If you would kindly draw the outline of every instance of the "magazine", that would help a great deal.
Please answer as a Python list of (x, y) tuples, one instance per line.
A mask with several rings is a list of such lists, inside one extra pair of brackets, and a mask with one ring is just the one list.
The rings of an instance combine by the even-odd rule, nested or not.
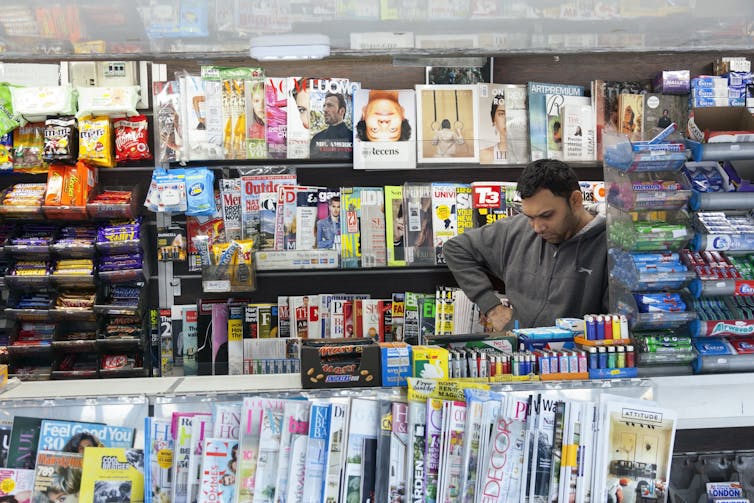
[(39, 451), (37, 455), (35, 470), (34, 485), (32, 501), (51, 501), (62, 496), (67, 497), (79, 498), (83, 460), (83, 455), (78, 453), (47, 451)]
[(650, 499), (659, 503), (666, 502), (676, 424), (676, 412), (661, 407), (650, 401), (631, 400), (618, 397), (608, 397), (601, 405), (603, 413), (601, 425), (595, 445), (599, 447), (599, 463), (595, 462), (595, 490), (599, 490), (592, 500), (609, 501), (616, 497), (625, 503), (636, 503)]
[(413, 503), (423, 503), (425, 496), (425, 475), (426, 419), (427, 406), (425, 401), (409, 401), (408, 406), (408, 454), (406, 480), (410, 493), (409, 500)]
[(331, 404), (314, 402), (311, 406), (310, 412), (309, 431), (306, 456), (304, 487), (302, 497), (303, 503), (320, 503), (323, 499), (325, 480), (328, 464), (328, 438), (330, 426)]
[(133, 447), (135, 428), (105, 425), (98, 423), (92, 423), (72, 421), (63, 421), (44, 419), (41, 424), (38, 449), (48, 451), (82, 452), (82, 442), (89, 442), (85, 445), (128, 448)]
[(263, 414), (265, 409), (282, 410), (286, 402), (282, 399), (257, 396), (243, 398), (241, 425), (239, 444), (239, 459), (237, 491), (239, 503), (251, 503), (255, 496), (255, 483), (259, 454), (260, 438)]
[(220, 501), (224, 503), (234, 502), (234, 498), (238, 460), (238, 440), (205, 438), (202, 463), (202, 475), (199, 490), (198, 503), (211, 503)]
[(476, 85), (416, 85), (417, 116), (417, 158), (419, 163), (479, 162), (479, 136), (477, 130), (478, 105)]
[(14, 416), (9, 445), (6, 468), (14, 468), (33, 469), (36, 462), (42, 419), (22, 416)]
[(201, 480), (201, 464), (203, 456), (204, 442), (205, 438), (209, 438), (213, 429), (213, 422), (210, 416), (197, 415), (192, 418), (191, 431), (190, 450), (188, 470), (188, 503), (196, 503), (198, 499), (198, 493)]
[(96, 502), (104, 501), (115, 503), (140, 503), (144, 501), (144, 451), (140, 449), (133, 449), (98, 447), (87, 447), (84, 452), (80, 495), (79, 500), (83, 502), (89, 501)]
[(385, 267), (387, 263), (386, 233), (385, 231), (386, 223), (384, 206), (385, 204), (384, 191), (382, 187), (362, 187), (360, 191), (360, 231), (361, 253), (361, 268), (380, 267)]
[(335, 397), (330, 399), (331, 410), (330, 417), (330, 430), (328, 434), (328, 460), (323, 501), (338, 501), (340, 494), (341, 484), (344, 477), (346, 459), (347, 437), (349, 428), (350, 408), (350, 399), (346, 397)]
[(228, 403), (217, 403), (213, 404), (213, 430), (210, 436), (215, 438), (236, 439), (240, 438), (239, 437), (242, 402), (230, 402)]
[[(354, 398), (351, 403), (344, 481), (342, 485), (341, 501), (364, 501), (365, 496), (362, 491), (364, 486), (362, 478), (369, 477), (374, 481), (374, 463), (370, 466), (366, 465), (364, 458), (365, 446), (369, 443), (373, 443), (375, 447), (378, 435), (378, 402), (373, 400)], [(367, 473), (371, 469), (371, 474)]]
[(310, 140), (309, 157), (313, 159), (351, 159), (353, 149), (353, 93), (361, 86), (356, 82), (351, 82), (347, 79), (309, 79), (307, 82), (309, 94), (310, 117), (309, 122)]
[(416, 167), (416, 145), (415, 90), (372, 90), (360, 89), (355, 91), (354, 95), (353, 162), (354, 169), (411, 169)]
[(259, 449), (254, 486), (254, 503), (272, 503), (275, 491), (274, 485), (277, 474), (281, 434), (283, 425), (283, 410), (280, 408), (266, 407), (263, 412), (259, 442)]
[(388, 502), (393, 503), (401, 503), (405, 501), (404, 497), (407, 493), (406, 481), (405, 476), (408, 458), (408, 439), (409, 435), (408, 426), (408, 404), (403, 402), (392, 402), (392, 417), (391, 430), (389, 463), (388, 486)]
[[(287, 400), (284, 405), (283, 428), (281, 435), (280, 452), (278, 463), (278, 470), (276, 479), (274, 501), (279, 502), (288, 501), (289, 489), (292, 485), (294, 495), (299, 488), (298, 483), (303, 481), (298, 479), (299, 475), (303, 475), (305, 470), (306, 440), (308, 440), (309, 415), (310, 403), (306, 401), (294, 400)], [(300, 470), (296, 471), (291, 469), (300, 465)], [(291, 473), (294, 473), (295, 480), (291, 481)], [(303, 496), (303, 484), (301, 488)]]
[[(34, 483), (35, 471), (31, 469), (22, 469), (4, 468), (0, 467), (0, 501), (6, 501), (16, 503), (32, 503), (32, 494), (34, 487)], [(11, 495), (14, 499), (10, 499)]]
[(166, 460), (172, 460), (173, 454), (174, 442), (170, 433), (171, 419), (167, 418), (158, 418), (147, 416), (145, 420), (145, 462), (144, 475), (145, 497), (146, 503), (153, 502), (158, 503), (170, 498), (172, 482), (171, 466)]

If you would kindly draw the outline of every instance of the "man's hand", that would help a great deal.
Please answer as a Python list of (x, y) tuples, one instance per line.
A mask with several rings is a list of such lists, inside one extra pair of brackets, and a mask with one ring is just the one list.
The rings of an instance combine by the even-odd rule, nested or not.
[(481, 316), (480, 320), (484, 325), (485, 327), (490, 328), (494, 331), (498, 332), (503, 330), (504, 328), (512, 318), (513, 314), (513, 309), (500, 304), (489, 310), (486, 314)]

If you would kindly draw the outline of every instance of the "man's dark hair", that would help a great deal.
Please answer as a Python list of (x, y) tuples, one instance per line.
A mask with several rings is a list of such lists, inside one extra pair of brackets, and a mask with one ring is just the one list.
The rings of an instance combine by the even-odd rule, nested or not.
[(338, 101), (338, 106), (339, 110), (341, 108), (346, 109), (346, 103), (345, 98), (342, 94), (336, 93), (327, 93), (325, 97), (325, 99), (329, 98), (330, 97), (336, 97)]
[(338, 196), (332, 196), (328, 202), (328, 204), (332, 204), (334, 202), (340, 202), (340, 197)]
[(574, 191), (580, 190), (579, 181), (573, 170), (565, 163), (559, 160), (549, 159), (542, 159), (529, 163), (523, 171), (517, 182), (517, 189), (522, 199), (530, 198), (540, 189), (549, 189), (554, 195), (568, 199)]
[(441, 128), (444, 129), (450, 129), (451, 125), (449, 120), (447, 119), (443, 119), (441, 123)]

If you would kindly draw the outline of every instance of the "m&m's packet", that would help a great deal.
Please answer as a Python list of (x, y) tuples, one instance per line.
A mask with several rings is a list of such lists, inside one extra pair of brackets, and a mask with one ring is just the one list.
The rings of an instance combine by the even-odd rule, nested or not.
[(72, 116), (66, 117), (52, 118), (45, 120), (43, 156), (44, 160), (49, 162), (60, 161), (70, 163), (75, 163), (78, 153), (78, 132), (76, 124), (76, 119)]
[(83, 118), (79, 120), (79, 160), (86, 160), (92, 164), (105, 167), (113, 167), (115, 163), (112, 146), (112, 130), (109, 118), (105, 116)]

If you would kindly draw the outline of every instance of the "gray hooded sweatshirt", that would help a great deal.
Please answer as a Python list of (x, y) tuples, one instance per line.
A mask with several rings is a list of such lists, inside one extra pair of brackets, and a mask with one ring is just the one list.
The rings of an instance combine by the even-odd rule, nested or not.
[(500, 278), (504, 282), (506, 295), (513, 307), (513, 317), (507, 329), (512, 328), (515, 319), (521, 328), (554, 325), (555, 319), (562, 317), (582, 317), (586, 314), (608, 312), (608, 281), (605, 218), (599, 214), (573, 237), (557, 245), (550, 244), (536, 234), (525, 215), (521, 214), (462, 233), (446, 242), (443, 248), (444, 257), (458, 284), (484, 314), (501, 303), (487, 274)]

